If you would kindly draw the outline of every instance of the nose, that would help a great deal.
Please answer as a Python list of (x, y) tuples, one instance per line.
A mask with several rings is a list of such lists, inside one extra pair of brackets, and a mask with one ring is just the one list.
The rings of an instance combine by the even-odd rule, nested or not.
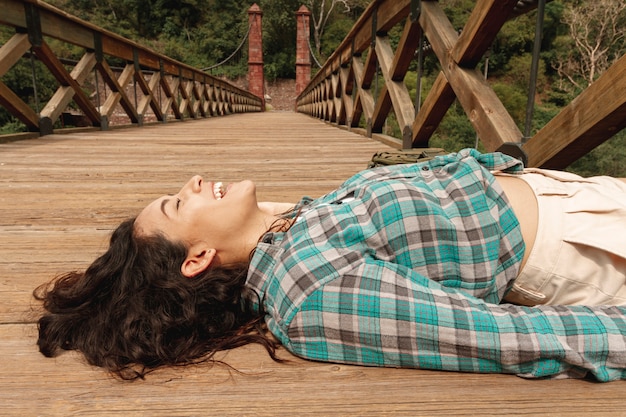
[(201, 191), (203, 179), (200, 175), (195, 175), (184, 185), (180, 192), (182, 193), (187, 192), (197, 193)]

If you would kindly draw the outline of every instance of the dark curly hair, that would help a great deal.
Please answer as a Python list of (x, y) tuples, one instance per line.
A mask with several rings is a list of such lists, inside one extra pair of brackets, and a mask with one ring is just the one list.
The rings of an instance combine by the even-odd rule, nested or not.
[(245, 287), (248, 263), (209, 268), (203, 273), (191, 279), (182, 276), (180, 267), (188, 252), (183, 244), (169, 241), (163, 236), (138, 236), (134, 232), (134, 219), (126, 220), (113, 232), (107, 252), (98, 258), (83, 272), (69, 272), (35, 289), (33, 296), (42, 303), (46, 311), (38, 322), (39, 335), (38, 344), (41, 353), (49, 357), (57, 356), (62, 350), (79, 350), (90, 364), (102, 367), (125, 380), (137, 379), (162, 366), (183, 365), (215, 360), (214, 353), (252, 343), (262, 344), (274, 360), (281, 361), (276, 355), (277, 344), (265, 331), (259, 301), (254, 293)]

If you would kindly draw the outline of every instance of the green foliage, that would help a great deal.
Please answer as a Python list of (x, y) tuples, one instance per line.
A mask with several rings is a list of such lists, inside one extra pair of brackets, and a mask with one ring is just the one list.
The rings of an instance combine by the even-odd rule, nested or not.
[(326, 29), (324, 35), (324, 41), (322, 45), (322, 58), (317, 57), (321, 64), (322, 62), (330, 56), (341, 43), (352, 28), (355, 22), (347, 16), (343, 15), (330, 23)]
[(474, 147), (476, 144), (476, 133), (464, 112), (463, 108), (458, 103), (454, 103), (450, 108), (430, 141), (430, 147), (440, 147), (446, 149), (447, 151), (454, 152), (467, 147)]
[(473, 0), (445, 0), (440, 2), (444, 10), (453, 27), (458, 30), (462, 29), (465, 23), (469, 17), (474, 7), (476, 2)]
[(279, 52), (274, 54), (271, 60), (268, 59), (264, 64), (264, 74), (268, 81), (272, 82), (280, 78), (284, 79), (287, 78), (294, 78), (295, 72), (292, 55), (286, 52)]
[(548, 104), (542, 105), (537, 105), (534, 107), (530, 136), (534, 135), (538, 131), (557, 115), (562, 108)]
[(507, 72), (509, 62), (512, 58), (532, 51), (534, 41), (535, 23), (529, 15), (524, 15), (509, 21), (502, 27), (490, 49), (489, 56), (489, 63), (490, 73), (497, 75), (501, 75)]
[[(501, 78), (510, 83), (515, 87), (525, 92), (529, 89), (532, 60), (532, 53), (522, 53), (522, 54), (511, 57), (506, 66), (506, 76)], [(536, 81), (537, 91), (544, 91), (548, 85), (548, 81), (545, 74), (546, 70), (546, 65), (543, 60), (539, 60), (537, 79)]]
[(510, 83), (497, 82), (492, 85), (493, 89), (507, 111), (521, 130), (525, 123), (527, 101), (527, 89), (522, 89)]
[(570, 165), (567, 170), (583, 176), (606, 175), (622, 178), (626, 178), (626, 130), (620, 132), (613, 137)]
[(279, 78), (295, 78), (296, 30), (296, 18), (295, 13), (299, 8), (301, 4), (299, 0), (262, 0), (259, 5), (263, 11), (263, 32), (264, 54), (264, 66), (265, 74), (269, 82)]
[(20, 122), (7, 113), (5, 109), (0, 108), (0, 135), (12, 134), (26, 131), (25, 125)]

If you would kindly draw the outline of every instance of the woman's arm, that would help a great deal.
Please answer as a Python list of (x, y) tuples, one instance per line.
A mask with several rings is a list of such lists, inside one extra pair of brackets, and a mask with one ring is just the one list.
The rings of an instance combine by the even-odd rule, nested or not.
[(626, 378), (626, 310), (615, 307), (545, 306), (531, 308), (507, 304), (495, 305), (465, 294), (462, 290), (445, 287), (401, 266), (371, 259), (353, 271), (327, 284), (312, 294), (299, 306), (298, 311), (283, 332), (283, 343), (296, 354), (315, 360), (370, 365), (490, 373), (513, 373), (525, 377), (582, 377), (589, 372), (602, 382)]

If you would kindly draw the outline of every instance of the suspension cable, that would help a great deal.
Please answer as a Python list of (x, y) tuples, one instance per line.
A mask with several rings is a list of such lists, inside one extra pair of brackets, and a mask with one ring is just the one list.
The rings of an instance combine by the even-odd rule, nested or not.
[[(312, 48), (312, 46), (310, 40), (310, 32), (309, 34), (305, 34), (306, 36), (308, 46), (310, 54), (318, 67), (318, 68), (322, 68), (322, 66), (316, 57)], [(303, 24), (303, 29), (305, 26), (305, 19), (303, 14), (302, 16)]]
[(232, 54), (222, 61), (216, 64), (202, 69), (205, 72), (211, 70), (220, 66), (224, 64), (234, 57), (241, 49), (248, 38), (251, 28), (251, 23), (248, 27), (247, 32), (242, 40), (236, 49)]

